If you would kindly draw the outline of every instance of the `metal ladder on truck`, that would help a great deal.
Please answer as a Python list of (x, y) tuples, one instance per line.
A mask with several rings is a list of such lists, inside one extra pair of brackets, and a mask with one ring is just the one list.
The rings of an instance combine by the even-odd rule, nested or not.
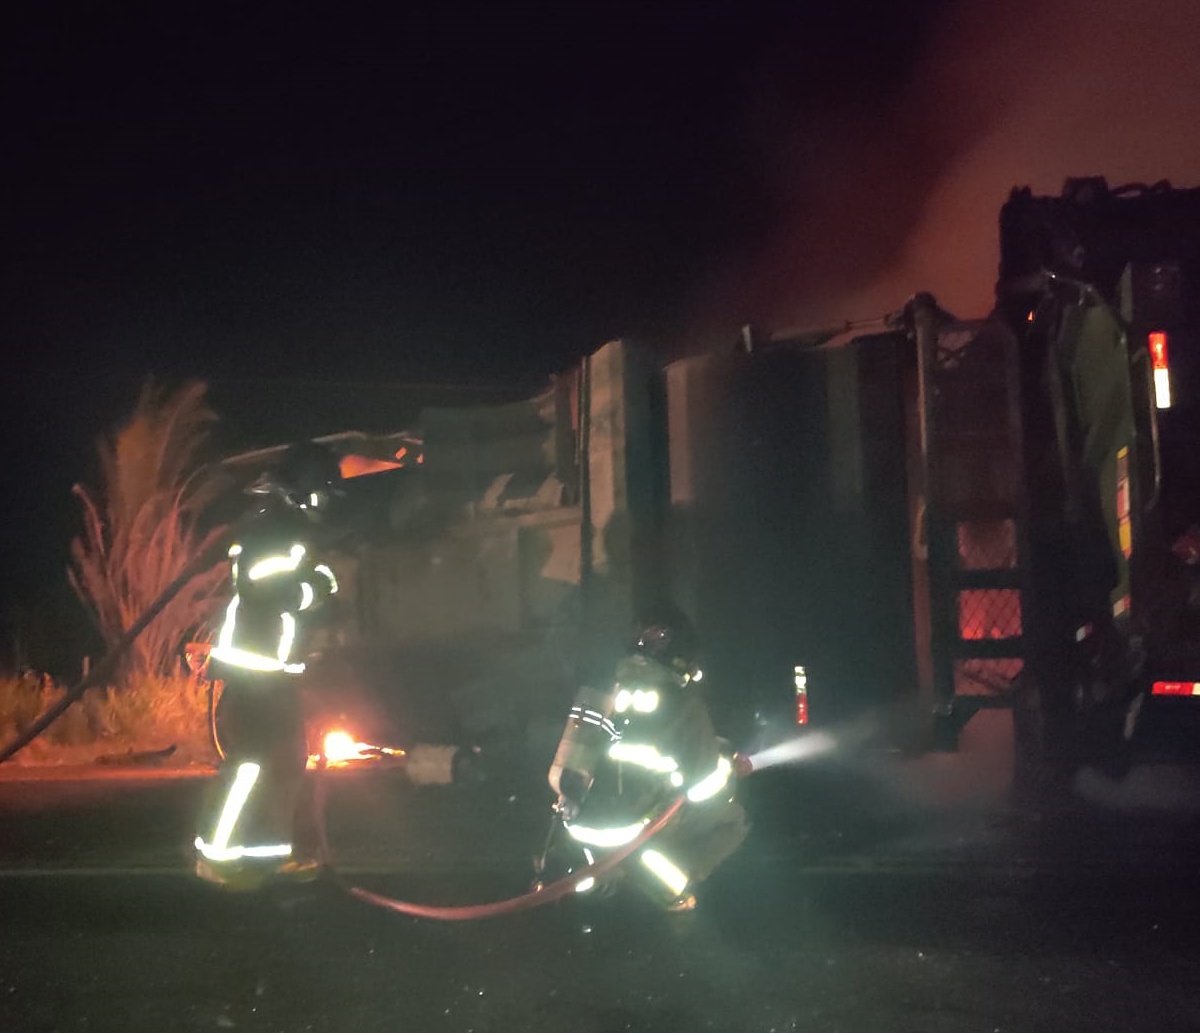
[(925, 499), (924, 532), (927, 547), (935, 746), (942, 749), (955, 749), (963, 725), (982, 708), (1012, 707), (1015, 681), (1024, 663), (1023, 637), (1024, 481), (1017, 340), (1007, 326), (997, 321), (957, 322), (940, 312), (931, 296), (919, 294), (910, 308), (917, 352), (920, 437)]

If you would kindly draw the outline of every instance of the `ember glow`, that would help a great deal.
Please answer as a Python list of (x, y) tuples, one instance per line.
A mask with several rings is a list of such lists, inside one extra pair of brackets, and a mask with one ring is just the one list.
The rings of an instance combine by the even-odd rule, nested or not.
[(390, 458), (376, 458), (353, 453), (342, 456), (339, 460), (339, 466), (342, 477), (348, 479), (396, 470), (416, 464), (424, 464), (424, 455), (419, 444), (400, 446)]
[(342, 477), (346, 479), (386, 472), (402, 468), (405, 464), (399, 461), (375, 459), (359, 455), (352, 454), (341, 457), (339, 461), (339, 467)]

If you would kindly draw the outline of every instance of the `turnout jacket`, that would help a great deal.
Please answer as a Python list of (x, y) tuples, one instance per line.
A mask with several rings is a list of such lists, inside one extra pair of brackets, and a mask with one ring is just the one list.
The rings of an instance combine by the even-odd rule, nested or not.
[(590, 787), (577, 816), (566, 824), (570, 834), (581, 846), (614, 847), (630, 841), (665, 804), (681, 793), (687, 795), (689, 807), (728, 802), (732, 794), (732, 764), (714, 730), (709, 713), (690, 678), (650, 658), (635, 654), (620, 661), (612, 688), (602, 696), (585, 690), (573, 707), (550, 776), (551, 786), (561, 792), (562, 772), (573, 771)]

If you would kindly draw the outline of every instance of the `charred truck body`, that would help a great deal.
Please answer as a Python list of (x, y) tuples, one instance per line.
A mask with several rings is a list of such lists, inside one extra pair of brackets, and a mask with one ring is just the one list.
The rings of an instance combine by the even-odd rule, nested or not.
[(1027, 772), (1119, 758), (1141, 717), (1180, 727), (1200, 702), (1200, 323), (1195, 286), (1200, 269), (1200, 191), (1136, 186), (1112, 190), (1100, 179), (1068, 181), (1061, 197), (1040, 198), (1016, 189), (1001, 213), (1001, 264), (995, 311), (984, 321), (957, 321), (924, 294), (878, 325), (744, 341), (739, 354), (686, 360), (667, 369), (674, 585), (710, 638), (715, 685), (739, 686), (736, 713), (758, 710), (788, 686), (798, 720), (823, 723), (862, 708), (921, 701), (941, 744), (952, 747), (963, 724), (982, 707), (1014, 707), (1018, 747)]
[[(617, 658), (639, 608), (666, 595), (687, 612), (697, 628), (708, 706), (719, 731), (746, 752), (796, 731), (870, 713), (914, 748), (955, 745), (967, 720), (981, 708), (1011, 707), (1026, 771), (1062, 770), (1087, 758), (1119, 759), (1133, 731), (1160, 720), (1175, 733), (1200, 714), (1200, 227), (1200, 191), (1157, 186), (1109, 189), (1103, 180), (1074, 180), (1055, 198), (1014, 191), (1000, 215), (1001, 259), (995, 309), (985, 320), (959, 321), (924, 294), (878, 322), (809, 333), (745, 334), (739, 346), (662, 365), (626, 341), (609, 342), (533, 397), (424, 406), (416, 428), (426, 462), (386, 475), (368, 505), (387, 519), (367, 544), (333, 564), (355, 618), (345, 637), (380, 658), (405, 733), (433, 741), (528, 735), (528, 753), (550, 759), (574, 692)], [(383, 436), (379, 455), (390, 456), (397, 443)]]

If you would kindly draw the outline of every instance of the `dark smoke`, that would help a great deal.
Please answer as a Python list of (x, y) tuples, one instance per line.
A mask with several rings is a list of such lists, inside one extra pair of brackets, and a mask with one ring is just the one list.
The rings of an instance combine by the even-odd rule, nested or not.
[[(1104, 175), (1112, 184), (1168, 178), (1178, 187), (1200, 184), (1200, 5), (1191, 0), (1020, 0), (1002, 3), (963, 3), (951, 8), (928, 38), (903, 87), (891, 97), (874, 96), (781, 115), (771, 94), (753, 96), (750, 121), (771, 126), (771, 136), (759, 141), (764, 168), (775, 170), (769, 177), (774, 211), (765, 240), (752, 261), (711, 288), (696, 332), (710, 340), (727, 341), (745, 321), (771, 329), (869, 318), (895, 309), (916, 290), (931, 290), (946, 308), (964, 317), (982, 316), (990, 307), (998, 256), (996, 222), (999, 209), (1014, 185), (1029, 185), (1038, 193), (1058, 193), (1066, 176)], [(786, 70), (777, 66), (759, 78), (760, 90), (779, 83)]]

